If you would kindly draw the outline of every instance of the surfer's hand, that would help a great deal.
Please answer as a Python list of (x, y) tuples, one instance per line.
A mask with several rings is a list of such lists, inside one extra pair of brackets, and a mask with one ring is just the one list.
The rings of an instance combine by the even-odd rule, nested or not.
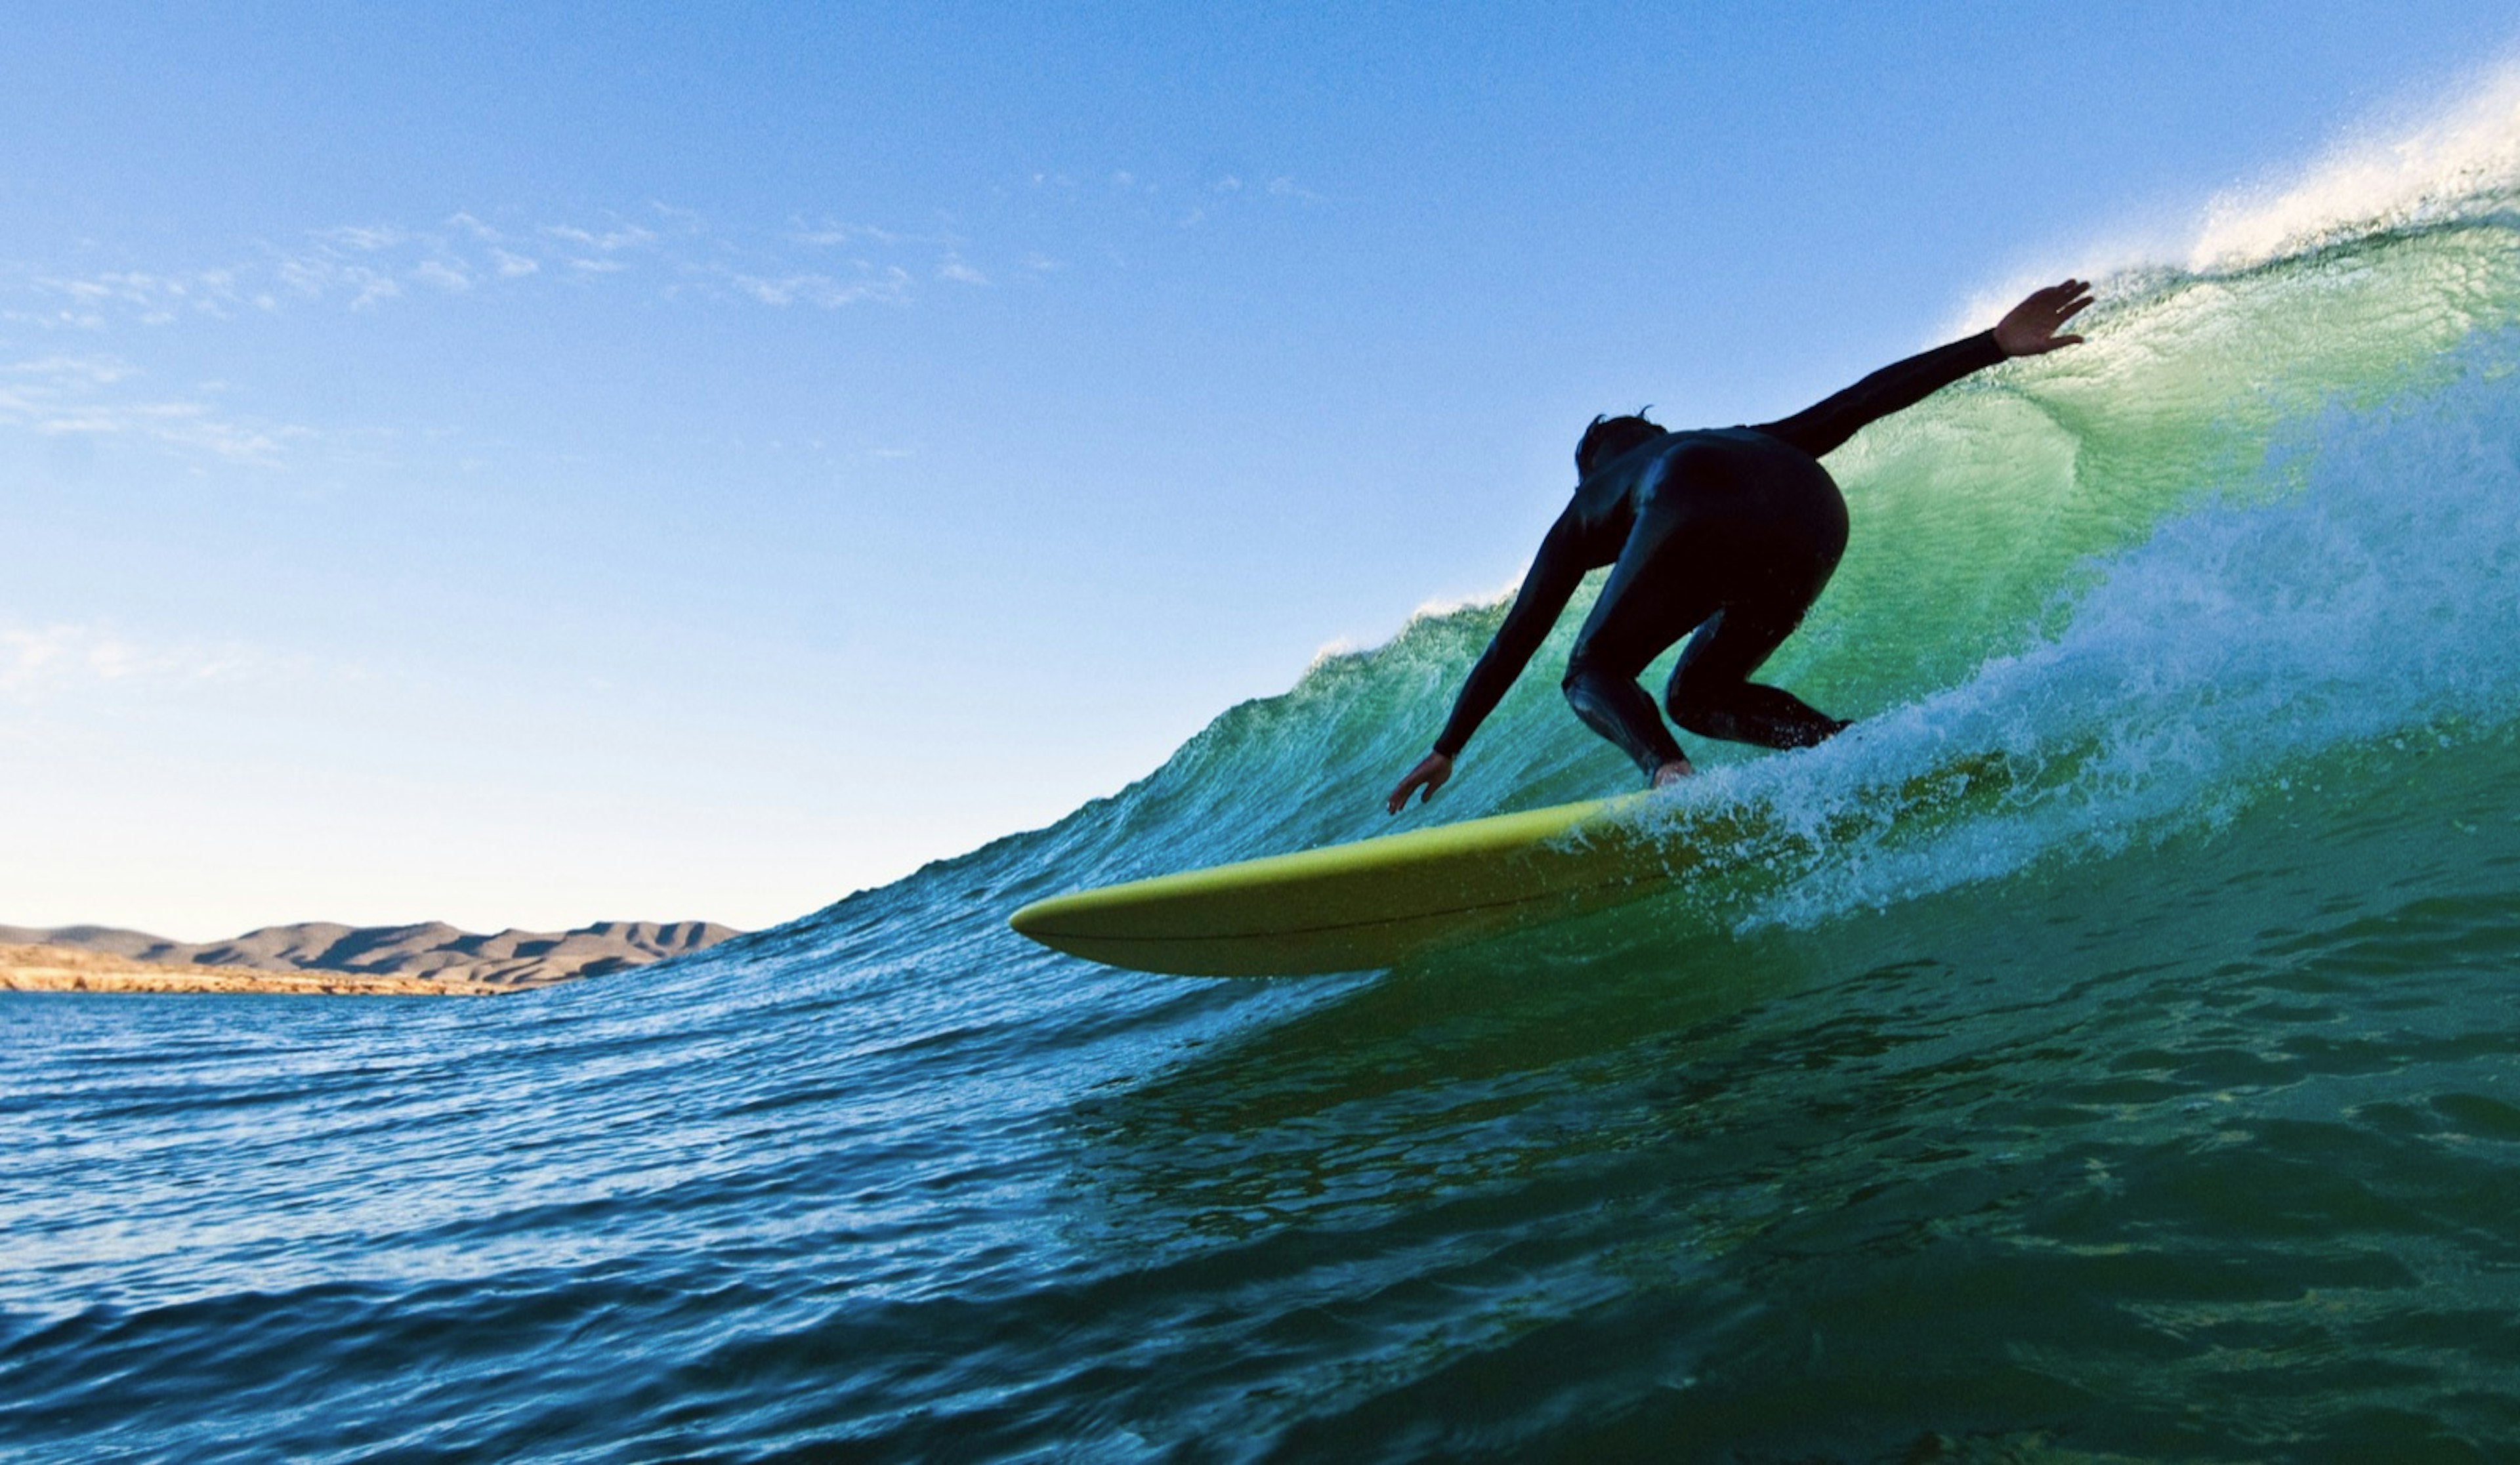
[(1998, 344), (2007, 356), (2036, 355), (2083, 342), (2083, 336), (2055, 334), (2071, 318), (2092, 303), (2089, 282), (2070, 279), (2034, 292), (2002, 318), (1993, 331)]
[(1387, 800), (1387, 811), (1395, 816), (1405, 806), (1411, 794), (1422, 786), (1421, 804), (1450, 778), (1453, 767), (1453, 758), (1440, 753), (1430, 753), (1406, 775)]
[(1683, 778), (1694, 775), (1696, 770), (1685, 755), (1673, 760), (1662, 763), (1651, 776), (1650, 787), (1658, 789), (1677, 782)]

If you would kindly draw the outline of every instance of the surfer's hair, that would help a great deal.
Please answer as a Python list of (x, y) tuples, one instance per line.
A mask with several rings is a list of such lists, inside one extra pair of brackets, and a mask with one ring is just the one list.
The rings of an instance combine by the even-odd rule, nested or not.
[(1597, 416), (1582, 435), (1574, 454), (1580, 481), (1589, 477), (1597, 464), (1616, 457), (1634, 447), (1663, 434), (1666, 430), (1644, 417), (1641, 408), (1639, 413), (1614, 417)]

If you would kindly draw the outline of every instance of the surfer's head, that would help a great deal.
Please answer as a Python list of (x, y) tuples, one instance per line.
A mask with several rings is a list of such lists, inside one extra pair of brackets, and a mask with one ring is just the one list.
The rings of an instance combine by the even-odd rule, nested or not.
[(1663, 434), (1666, 430), (1648, 420), (1641, 413), (1616, 417), (1597, 416), (1581, 436), (1574, 456), (1580, 480), (1588, 478), (1596, 465), (1613, 458), (1640, 444)]

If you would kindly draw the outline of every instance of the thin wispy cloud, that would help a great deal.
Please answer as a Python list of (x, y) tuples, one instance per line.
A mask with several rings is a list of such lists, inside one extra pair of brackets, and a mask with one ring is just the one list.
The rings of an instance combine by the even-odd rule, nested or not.
[(472, 288), (472, 279), (461, 266), (437, 259), (431, 259), (423, 262), (414, 272), (416, 277), (450, 294), (462, 294)]
[(772, 278), (736, 273), (729, 276), (730, 283), (740, 292), (767, 305), (782, 306), (802, 303), (832, 309), (865, 301), (903, 302), (913, 282), (907, 272), (894, 267), (871, 271), (855, 280), (842, 281), (826, 274), (813, 273)]
[(0, 701), (28, 706), (84, 688), (110, 684), (201, 684), (231, 681), (300, 666), (296, 663), (244, 643), (186, 640), (153, 642), (137, 639), (101, 624), (56, 623), (37, 625), (0, 623)]
[(1310, 206), (1328, 202), (1325, 196), (1298, 183), (1292, 175), (1277, 175), (1260, 182), (1232, 171), (1203, 178), (1175, 179), (1172, 186), (1128, 169), (1115, 169), (1103, 175), (1101, 188), (1081, 187), (1074, 175), (1047, 170), (1031, 173), (1024, 179), (1032, 195), (1078, 205), (1100, 200), (1105, 206), (1117, 205), (1149, 221), (1158, 221), (1180, 230), (1207, 227), (1268, 206)]
[(313, 436), (309, 429), (246, 421), (223, 413), (202, 396), (168, 396), (134, 389), (143, 374), (126, 362), (110, 355), (56, 355), (0, 367), (0, 422), (47, 436), (136, 440), (188, 457), (265, 467), (281, 459), (292, 443)]
[[(374, 220), (313, 228), (253, 257), (203, 269), (0, 270), (0, 324), (99, 334), (122, 326), (239, 319), (322, 306), (365, 314), (422, 299), (478, 298), (556, 285), (646, 290), (672, 299), (740, 299), (771, 307), (914, 303), (922, 284), (983, 287), (1003, 278), (1036, 278), (1066, 266), (1038, 248), (1007, 251), (994, 264), (954, 225), (911, 229), (803, 213), (769, 231), (723, 228), (694, 209), (653, 201), (631, 216), (509, 220), (467, 208), (427, 226)], [(1323, 197), (1282, 174), (1258, 184), (1239, 175), (1163, 180), (1114, 168), (1084, 188), (1068, 173), (1030, 174), (1030, 192), (1063, 215), (1078, 207), (1157, 227), (1220, 227), (1235, 213), (1268, 206), (1320, 204)], [(1109, 244), (1084, 243), (1085, 257), (1114, 257)]]
[(332, 253), (313, 253), (281, 259), (274, 271), (281, 285), (301, 301), (344, 300), (350, 310), (360, 310), (402, 295), (402, 284), (388, 268), (347, 261)]
[[(111, 356), (79, 356), (58, 355), (12, 364), (4, 370), (6, 378), (46, 382), (57, 388), (68, 386), (101, 387), (114, 384), (136, 375), (136, 369)], [(8, 389), (0, 386), (0, 392)]]
[(706, 217), (696, 209), (674, 206), (658, 201), (652, 201), (649, 206), (650, 211), (686, 232), (706, 232), (709, 226)]
[(391, 249), (406, 242), (411, 236), (401, 228), (386, 226), (338, 226), (314, 232), (314, 237), (321, 241), (354, 251), (371, 253)]
[(226, 268), (189, 272), (108, 271), (82, 277), (37, 274), (28, 281), (30, 293), (53, 299), (53, 308), (35, 311), (12, 310), (7, 317), (20, 323), (68, 326), (84, 330), (101, 330), (116, 315), (147, 325), (165, 325), (190, 315), (223, 319), (249, 308), (271, 308), (277, 303), (267, 295), (250, 294), (243, 284), (240, 271)]
[(930, 245), (947, 248), (954, 242), (945, 237), (911, 234), (859, 223), (826, 223), (815, 227), (798, 226), (790, 230), (787, 237), (796, 243), (818, 248), (827, 248), (865, 243), (888, 246), (907, 245)]
[(545, 236), (608, 254), (646, 247), (656, 243), (657, 236), (652, 231), (635, 224), (600, 233), (572, 225), (544, 225), (539, 232)]

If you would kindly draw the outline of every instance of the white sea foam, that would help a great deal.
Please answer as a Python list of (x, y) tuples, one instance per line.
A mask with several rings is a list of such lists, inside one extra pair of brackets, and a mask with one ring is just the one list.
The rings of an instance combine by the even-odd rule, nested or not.
[(2422, 105), (2375, 115), (2346, 130), (2310, 163), (2276, 170), (2215, 195), (2190, 219), (2124, 228), (2007, 271), (1969, 295), (1939, 336), (1982, 329), (2030, 290), (2068, 274), (2098, 281), (2103, 301), (2168, 270), (2203, 275), (2231, 273), (2376, 233), (2509, 212), (2520, 206), (2520, 58), (2480, 70), (2471, 81)]
[[(2512, 391), (2520, 333), (2500, 332), (2470, 343), (2455, 381), (2361, 411), (2335, 405), (2309, 423), (2265, 470), (2294, 492), (2219, 500), (2163, 524), (2144, 544), (2107, 561), (2057, 635), (1988, 663), (1967, 682), (1882, 715), (1855, 735), (1796, 758), (1746, 763), (1711, 779), (1703, 797), (1738, 798), (1766, 806), (1779, 827), (1828, 848), (1824, 859), (1764, 902), (1749, 921), (1797, 925), (2016, 871), (2046, 857), (2098, 855), (2225, 819), (2284, 777), (2312, 778), (2340, 752), (2389, 737), (2437, 736), (2445, 723), (2494, 727), (2520, 718), (2520, 406)], [(1985, 812), (1915, 837), (1879, 791), (1966, 757), (2002, 754), (2012, 770), (2010, 792)]]
[(2520, 182), (2520, 63), (2505, 63), (2420, 119), (2368, 124), (2344, 137), (2317, 161), (2294, 177), (2238, 189), (2213, 201), (2188, 252), (2187, 266), (2196, 271), (2238, 269), (2320, 246), (2337, 237), (2466, 216), (2509, 206)]

